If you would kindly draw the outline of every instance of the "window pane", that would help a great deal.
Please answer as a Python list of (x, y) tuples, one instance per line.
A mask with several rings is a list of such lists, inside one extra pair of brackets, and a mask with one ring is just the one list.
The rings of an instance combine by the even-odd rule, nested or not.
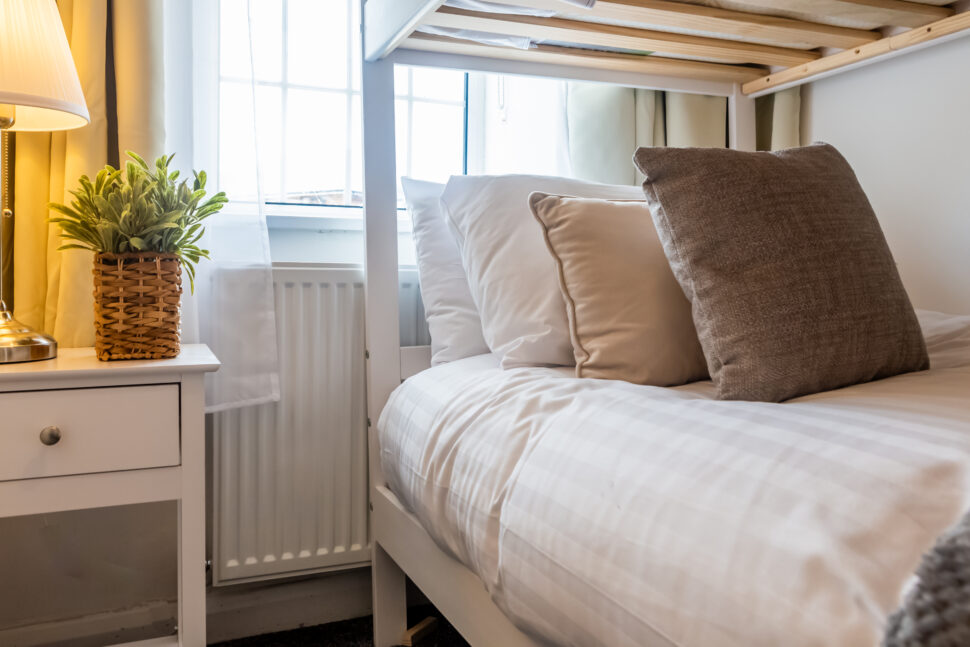
[(270, 200), (278, 199), (282, 192), (281, 172), (282, 166), (282, 93), (279, 88), (259, 86), (256, 89), (256, 110), (258, 161), (262, 189), (265, 193), (265, 199)]
[(352, 8), (351, 19), (351, 69), (352, 87), (356, 90), (360, 90), (360, 80), (361, 76), (360, 61), (361, 56), (360, 54), (362, 46), (361, 42), (360, 19), (360, 7), (361, 3), (356, 0), (349, 0)]
[(280, 81), (282, 74), (282, 56), (283, 40), (282, 17), (282, 0), (261, 0), (254, 2), (250, 2), (251, 20), (251, 26), (253, 37), (253, 63), (256, 79), (264, 81)]
[(464, 73), (459, 71), (430, 68), (413, 67), (412, 72), (413, 87), (411, 92), (417, 98), (457, 102), (464, 102)]
[(250, 73), (249, 44), (247, 9), (247, 0), (221, 0), (220, 7), (220, 75), (241, 78), (248, 78)]
[(350, 187), (352, 194), (350, 204), (362, 205), (363, 201), (363, 152), (361, 99), (359, 95), (352, 98), (352, 123), (350, 143), (351, 152)]
[(348, 86), (348, 36), (349, 30), (346, 0), (329, 0), (325, 2), (318, 0), (288, 0), (288, 47), (287, 62), (289, 83), (332, 88), (344, 88)]
[[(253, 134), (253, 114), (251, 85), (247, 82), (222, 82), (220, 86), (219, 189), (225, 191), (231, 200), (251, 200), (256, 198), (256, 140)], [(258, 87), (257, 92), (257, 113), (260, 125), (258, 134), (259, 142), (261, 182), (269, 200), (280, 192), (279, 170), (281, 157), (280, 152), (281, 97), (279, 88)]]
[(413, 105), (412, 126), (411, 175), (418, 179), (430, 181), (445, 182), (450, 175), (461, 174), (463, 170), (464, 124), (464, 114), (462, 106), (414, 101)]
[(399, 178), (411, 175), (409, 160), (409, 149), (411, 141), (409, 125), (410, 119), (408, 104), (406, 100), (400, 99), (395, 101), (396, 158), (396, 174), (398, 178), (398, 190), (399, 202), (403, 194)]
[(404, 96), (408, 95), (410, 91), (409, 74), (410, 67), (396, 65), (394, 69), (395, 95), (400, 96)]
[(347, 185), (346, 169), (348, 160), (347, 137), (348, 126), (347, 95), (343, 93), (305, 90), (289, 90), (287, 102), (286, 125), (285, 184), (286, 200), (292, 202), (326, 204), (342, 204), (344, 200), (344, 190)]
[(249, 11), (252, 10), (252, 37), (253, 41), (252, 64), (257, 79), (263, 81), (280, 81), (282, 74), (282, 0), (262, 0), (250, 3), (246, 0), (220, 0), (220, 67), (223, 77), (250, 78)]
[(219, 176), (218, 189), (226, 192), (231, 201), (252, 197), (256, 181), (255, 166), (252, 162), (255, 158), (255, 143), (252, 133), (253, 115), (249, 98), (250, 88), (249, 83), (221, 82), (220, 87), (220, 99)]

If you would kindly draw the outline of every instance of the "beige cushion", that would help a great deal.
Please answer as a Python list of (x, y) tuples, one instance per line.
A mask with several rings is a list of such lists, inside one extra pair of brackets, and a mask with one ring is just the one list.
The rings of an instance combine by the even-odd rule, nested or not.
[(560, 287), (564, 298), (578, 377), (613, 379), (658, 386), (677, 385), (707, 377), (706, 364), (691, 317), (690, 305), (671, 271), (645, 202), (617, 202), (533, 193), (530, 197), (530, 205), (543, 230), (548, 247), (558, 266)]
[(564, 178), (523, 175), (501, 175), (497, 176), (451, 176), (441, 197), (441, 207), (455, 234), (470, 290), (481, 319), (483, 335), (489, 349), (500, 357), (502, 368), (549, 365), (573, 366), (573, 355), (565, 309), (558, 284), (554, 262), (548, 253), (541, 233), (529, 208), (528, 197), (534, 191), (616, 200), (642, 200), (642, 190), (637, 186), (605, 185)]
[(720, 399), (777, 401), (929, 367), (920, 327), (872, 208), (847, 161), (831, 146), (823, 144), (772, 153), (752, 153), (729, 150), (640, 148), (634, 158), (645, 178), (644, 191), (672, 270), (692, 303), (694, 320)]

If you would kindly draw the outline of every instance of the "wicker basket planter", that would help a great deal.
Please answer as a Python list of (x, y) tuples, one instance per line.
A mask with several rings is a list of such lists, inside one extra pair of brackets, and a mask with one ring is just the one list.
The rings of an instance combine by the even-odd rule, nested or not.
[(180, 338), (181, 263), (176, 255), (156, 252), (117, 253), (96, 253), (94, 262), (95, 342), (96, 354), (100, 360), (146, 359), (175, 358), (180, 352)]

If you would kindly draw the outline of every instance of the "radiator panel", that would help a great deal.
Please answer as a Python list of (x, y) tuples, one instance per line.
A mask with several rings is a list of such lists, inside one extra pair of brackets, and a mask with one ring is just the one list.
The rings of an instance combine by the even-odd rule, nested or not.
[[(274, 268), (274, 277), (280, 369), (280, 402), (226, 411), (213, 415), (213, 583), (217, 585), (302, 574), (368, 563), (370, 556), (367, 513), (367, 445), (364, 349), (364, 299), (363, 272), (358, 268)], [(427, 343), (428, 335), (415, 272), (401, 272), (401, 341), (407, 345)]]

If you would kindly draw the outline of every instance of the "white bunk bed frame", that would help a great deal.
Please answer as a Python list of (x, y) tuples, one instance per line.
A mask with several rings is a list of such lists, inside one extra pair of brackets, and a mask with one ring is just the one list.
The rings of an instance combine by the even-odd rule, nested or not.
[[(363, 21), (362, 93), (364, 150), (367, 386), (374, 633), (375, 647), (403, 644), (407, 635), (405, 583), (408, 576), (471, 645), (530, 646), (540, 644), (515, 627), (490, 598), (478, 576), (439, 548), (425, 529), (386, 486), (380, 460), (376, 424), (392, 390), (406, 378), (430, 366), (430, 347), (401, 347), (399, 339), (396, 170), (395, 165), (394, 64), (566, 79), (727, 97), (730, 147), (755, 150), (755, 115), (754, 98), (970, 33), (970, 1), (942, 7), (895, 0), (832, 0), (886, 17), (882, 32), (831, 27), (811, 22), (654, 0), (598, 0), (593, 16), (626, 20), (639, 18), (650, 24), (764, 40), (764, 36), (801, 40), (842, 51), (788, 49), (749, 42), (609, 26), (575, 20), (488, 15), (443, 8), (444, 0), (361, 0)], [(506, 33), (594, 46), (613, 41), (628, 49), (667, 51), (706, 58), (704, 62), (547, 45), (524, 51), (414, 33), (420, 23)], [(491, 0), (503, 4), (563, 10), (569, 6), (559, 0)], [(774, 68), (708, 62), (713, 59), (733, 63), (760, 63)], [(801, 0), (775, 0), (778, 6), (797, 6)]]

